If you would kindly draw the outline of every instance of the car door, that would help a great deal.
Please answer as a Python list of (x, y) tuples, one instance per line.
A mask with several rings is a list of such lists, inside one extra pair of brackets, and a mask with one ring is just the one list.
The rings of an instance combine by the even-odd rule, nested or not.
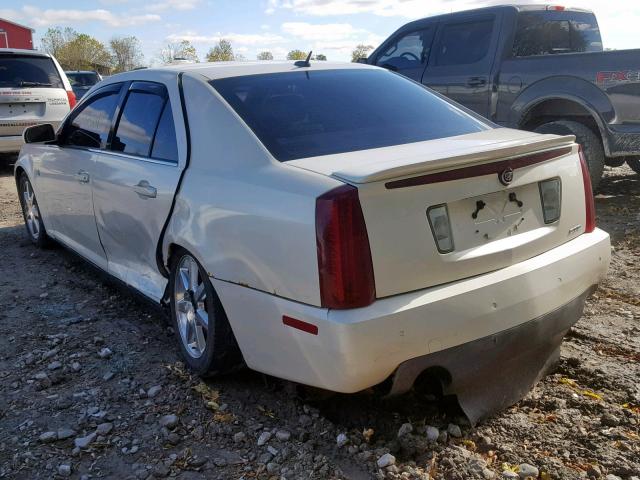
[(167, 280), (161, 275), (156, 262), (156, 250), (164, 225), (169, 214), (184, 162), (179, 161), (174, 118), (175, 109), (181, 108), (179, 98), (170, 99), (167, 89), (162, 83), (134, 81), (129, 85), (117, 119), (110, 145), (110, 150), (97, 158), (93, 183), (94, 205), (99, 235), (106, 253), (109, 272), (156, 301), (162, 297)]
[(499, 36), (498, 14), (473, 15), (469, 16), (457, 16), (440, 24), (429, 63), (422, 78), (422, 83), (456, 101), (470, 109), (484, 116), (490, 116), (489, 109), (492, 85), (492, 69)]
[(420, 82), (424, 71), (428, 61), (435, 30), (435, 24), (431, 24), (423, 26), (419, 29), (406, 32), (402, 32), (398, 34), (388, 42), (374, 60), (375, 65), (397, 72), (414, 80)]
[(112, 84), (97, 91), (72, 112), (60, 130), (56, 144), (43, 146), (46, 151), (39, 155), (40, 160), (35, 167), (36, 180), (40, 194), (46, 203), (46, 207), (51, 233), (58, 239), (101, 268), (106, 268), (106, 257), (97, 232), (92, 194), (92, 184), (97, 158), (106, 146), (115, 110), (119, 100), (122, 84)]

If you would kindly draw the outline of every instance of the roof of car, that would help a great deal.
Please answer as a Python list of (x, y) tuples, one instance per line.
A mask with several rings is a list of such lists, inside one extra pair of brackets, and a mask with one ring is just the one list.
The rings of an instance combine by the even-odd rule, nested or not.
[[(296, 66), (294, 61), (254, 61), (216, 62), (185, 64), (174, 64), (156, 68), (144, 69), (144, 73), (163, 72), (171, 71), (181, 73), (199, 74), (210, 80), (228, 77), (299, 71), (312, 71), (346, 69), (365, 69), (377, 68), (371, 66), (357, 63), (317, 61), (310, 60), (310, 66)], [(135, 75), (141, 71), (131, 71), (122, 74), (114, 75), (110, 79), (116, 78), (124, 80)]]
[(0, 48), (0, 53), (9, 53), (23, 55), (27, 55), (45, 57), (51, 57), (48, 53), (36, 50), (25, 49), (7, 48)]

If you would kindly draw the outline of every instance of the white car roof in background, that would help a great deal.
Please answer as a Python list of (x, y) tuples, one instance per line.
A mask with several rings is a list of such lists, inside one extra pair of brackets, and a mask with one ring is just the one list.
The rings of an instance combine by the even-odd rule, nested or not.
[(286, 61), (224, 62), (218, 62), (183, 64), (176, 64), (160, 67), (127, 72), (110, 77), (109, 81), (121, 81), (144, 77), (155, 72), (160, 73), (175, 72), (176, 75), (183, 72), (188, 74), (201, 75), (210, 80), (229, 77), (262, 74), (301, 71), (312, 71), (346, 69), (367, 69), (378, 68), (363, 64), (344, 62), (311, 61), (309, 67), (300, 67), (295, 65), (293, 61)]
[(51, 57), (48, 53), (36, 50), (25, 49), (5, 48), (0, 48), (0, 53), (10, 53), (23, 55), (27, 55), (43, 57)]

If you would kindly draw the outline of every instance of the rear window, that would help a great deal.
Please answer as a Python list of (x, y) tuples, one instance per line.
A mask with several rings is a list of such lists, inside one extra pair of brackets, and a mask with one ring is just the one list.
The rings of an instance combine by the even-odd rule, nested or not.
[(23, 55), (0, 55), (0, 88), (64, 88), (62, 81), (56, 67), (51, 58)]
[(66, 73), (67, 76), (72, 86), (77, 87), (89, 87), (94, 85), (100, 81), (96, 73)]
[(397, 74), (382, 69), (347, 69), (339, 70), (305, 71), (233, 77), (214, 80), (210, 82), (253, 131), (276, 159), (282, 161), (404, 144), (482, 131), (492, 127), (441, 98), (424, 87)]
[(599, 28), (595, 16), (588, 12), (566, 11), (534, 11), (519, 13), (517, 31), (512, 55), (519, 57), (525, 56), (590, 52), (598, 52), (603, 50)]

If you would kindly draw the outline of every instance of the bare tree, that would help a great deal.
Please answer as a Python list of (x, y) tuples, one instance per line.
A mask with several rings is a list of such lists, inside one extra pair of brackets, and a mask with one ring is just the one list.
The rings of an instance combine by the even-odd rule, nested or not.
[(57, 58), (59, 57), (63, 47), (78, 36), (78, 32), (68, 26), (64, 30), (60, 27), (54, 27), (48, 29), (41, 39), (41, 49)]
[(109, 44), (113, 59), (114, 73), (117, 73), (131, 70), (142, 65), (143, 57), (139, 40), (134, 36), (129, 36), (127, 37), (115, 37), (111, 39)]
[(228, 61), (232, 61), (236, 59), (231, 44), (228, 40), (224, 39), (220, 39), (217, 45), (210, 49), (206, 57), (207, 61), (212, 62)]
[(288, 51), (287, 58), (289, 60), (306, 60), (308, 53), (297, 49), (296, 49), (289, 52)]
[(370, 45), (359, 44), (356, 47), (352, 52), (352, 62), (359, 62), (357, 61), (361, 59), (367, 57), (369, 51), (373, 50), (374, 47)]
[(199, 62), (195, 47), (187, 40), (182, 40), (181, 42), (169, 44), (158, 53), (158, 60), (163, 64), (170, 64), (176, 59), (182, 59), (196, 63)]
[(273, 54), (269, 51), (261, 51), (257, 56), (257, 60), (272, 60), (274, 59)]

